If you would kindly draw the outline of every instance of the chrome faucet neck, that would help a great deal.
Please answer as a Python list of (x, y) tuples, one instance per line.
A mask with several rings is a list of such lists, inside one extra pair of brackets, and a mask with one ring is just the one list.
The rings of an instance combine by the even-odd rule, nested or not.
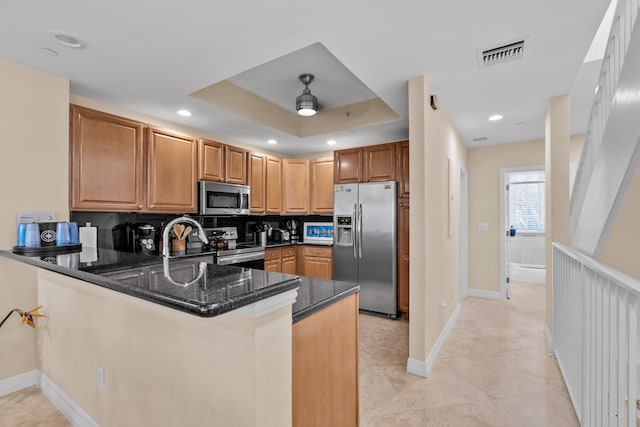
[(169, 233), (174, 224), (185, 222), (190, 224), (194, 226), (198, 229), (198, 236), (204, 244), (208, 244), (209, 241), (204, 230), (199, 222), (190, 217), (185, 215), (180, 217), (175, 218), (167, 223), (164, 230), (163, 235), (163, 239), (162, 256), (168, 259), (169, 255)]

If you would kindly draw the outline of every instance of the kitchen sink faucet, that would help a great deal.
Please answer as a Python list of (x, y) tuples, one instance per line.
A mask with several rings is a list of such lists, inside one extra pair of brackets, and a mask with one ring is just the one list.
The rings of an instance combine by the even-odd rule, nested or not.
[(162, 256), (168, 259), (169, 255), (169, 233), (174, 224), (184, 222), (194, 225), (198, 230), (198, 236), (205, 245), (209, 243), (209, 241), (200, 223), (188, 216), (184, 215), (185, 216), (178, 217), (172, 220), (166, 224), (163, 234), (163, 239)]

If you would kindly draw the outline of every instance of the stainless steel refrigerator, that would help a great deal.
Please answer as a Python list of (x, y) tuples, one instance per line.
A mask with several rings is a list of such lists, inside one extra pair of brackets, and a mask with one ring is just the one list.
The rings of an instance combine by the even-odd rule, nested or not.
[(360, 309), (378, 313), (396, 318), (397, 313), (397, 185), (395, 181), (355, 184), (339, 184), (334, 186), (334, 244), (333, 248), (334, 280), (357, 282), (360, 286)]

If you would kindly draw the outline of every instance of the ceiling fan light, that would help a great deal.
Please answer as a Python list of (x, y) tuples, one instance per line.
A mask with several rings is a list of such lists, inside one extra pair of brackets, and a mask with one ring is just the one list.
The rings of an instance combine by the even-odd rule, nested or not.
[(296, 98), (296, 110), (299, 116), (311, 116), (315, 115), (318, 109), (318, 102), (317, 97), (312, 94), (308, 86), (314, 78), (314, 76), (310, 74), (304, 74), (299, 76), (299, 79), (305, 84), (305, 88), (303, 91), (303, 93)]

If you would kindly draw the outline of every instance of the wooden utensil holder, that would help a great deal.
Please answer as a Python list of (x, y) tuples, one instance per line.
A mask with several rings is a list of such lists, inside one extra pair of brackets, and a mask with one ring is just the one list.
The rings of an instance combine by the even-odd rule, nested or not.
[(176, 253), (177, 252), (185, 252), (186, 250), (186, 239), (175, 239), (171, 241), (172, 252)]

